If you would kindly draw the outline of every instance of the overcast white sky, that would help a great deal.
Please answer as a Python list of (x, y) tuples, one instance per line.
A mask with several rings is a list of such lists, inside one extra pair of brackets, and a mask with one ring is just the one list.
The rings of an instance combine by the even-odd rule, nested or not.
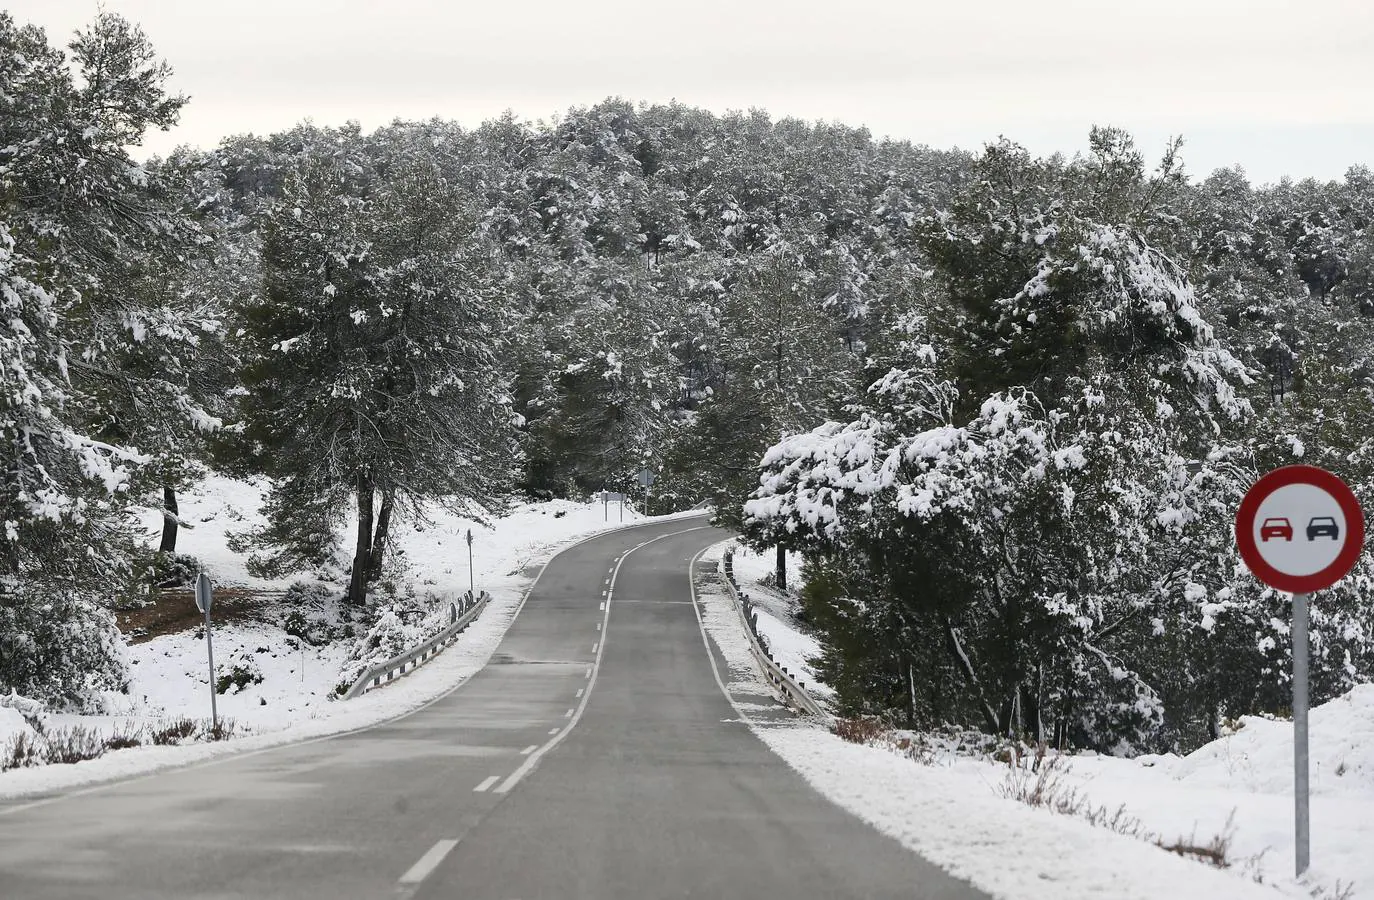
[[(325, 126), (356, 118), (368, 129), (398, 118), (448, 117), (472, 127), (508, 108), (531, 121), (615, 95), (636, 101), (676, 100), (718, 111), (761, 107), (773, 114), (865, 125), (876, 135), (974, 149), (1003, 133), (1039, 153), (1081, 151), (1092, 123), (1121, 125), (1155, 158), (1169, 135), (1183, 133), (1188, 170), (1196, 175), (1239, 162), (1257, 182), (1284, 176), (1338, 178), (1353, 163), (1374, 163), (1374, 0), (938, 0), (831, 0), (695, 0), (691, 2), (380, 0), (104, 0), (104, 7), (139, 23), (176, 71), (172, 87), (192, 97), (178, 128), (145, 141), (147, 149), (161, 153), (182, 142), (210, 147), (228, 133), (277, 131), (308, 117)], [(56, 44), (96, 15), (98, 0), (3, 0), (16, 19), (42, 25)]]

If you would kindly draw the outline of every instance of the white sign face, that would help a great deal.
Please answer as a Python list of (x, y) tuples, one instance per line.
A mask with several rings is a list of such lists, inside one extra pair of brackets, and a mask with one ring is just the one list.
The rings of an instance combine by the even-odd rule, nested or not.
[(1334, 496), (1316, 485), (1305, 483), (1292, 483), (1274, 490), (1260, 504), (1252, 525), (1255, 546), (1263, 560), (1282, 573), (1295, 576), (1313, 575), (1332, 565), (1341, 553), (1348, 535), (1347, 523), (1340, 504)]

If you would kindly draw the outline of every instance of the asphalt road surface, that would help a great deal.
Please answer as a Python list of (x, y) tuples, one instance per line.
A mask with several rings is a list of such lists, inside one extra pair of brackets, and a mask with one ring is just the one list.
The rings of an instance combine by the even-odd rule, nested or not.
[(689, 568), (698, 551), (729, 536), (694, 518), (612, 532), (566, 551), (550, 563), (486, 669), (443, 699), (399, 720), (357, 733), (174, 770), (44, 802), (0, 803), (0, 898), (7, 900), (150, 900), (300, 898), (461, 898), (465, 900), (651, 900), (655, 898), (893, 898), (939, 900), (983, 897), (820, 796), (752, 734), (721, 691), (693, 606)]

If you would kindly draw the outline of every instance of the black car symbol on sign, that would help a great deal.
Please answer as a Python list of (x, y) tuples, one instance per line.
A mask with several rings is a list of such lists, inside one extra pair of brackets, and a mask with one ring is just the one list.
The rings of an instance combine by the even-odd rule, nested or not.
[(1321, 536), (1329, 537), (1333, 540), (1339, 540), (1339, 528), (1333, 517), (1313, 517), (1309, 522), (1306, 528), (1306, 534), (1308, 541), (1312, 541)]

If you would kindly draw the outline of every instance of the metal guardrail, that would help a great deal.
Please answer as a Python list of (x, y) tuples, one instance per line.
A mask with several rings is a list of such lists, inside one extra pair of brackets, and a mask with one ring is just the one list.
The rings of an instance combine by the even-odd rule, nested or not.
[(773, 659), (765, 636), (759, 633), (757, 625), (757, 614), (748, 595), (741, 590), (733, 572), (733, 547), (725, 551), (720, 567), (734, 603), (742, 618), (753, 654), (765, 676), (788, 704), (801, 713), (827, 720), (832, 718), (805, 689), (804, 683), (799, 681)]
[(450, 604), (452, 622), (442, 631), (417, 646), (365, 671), (344, 696), (345, 700), (352, 699), (366, 692), (407, 674), (431, 659), (449, 644), (453, 642), (483, 610), (491, 598), (484, 590), (474, 602), (470, 592), (465, 592), (458, 604)]

